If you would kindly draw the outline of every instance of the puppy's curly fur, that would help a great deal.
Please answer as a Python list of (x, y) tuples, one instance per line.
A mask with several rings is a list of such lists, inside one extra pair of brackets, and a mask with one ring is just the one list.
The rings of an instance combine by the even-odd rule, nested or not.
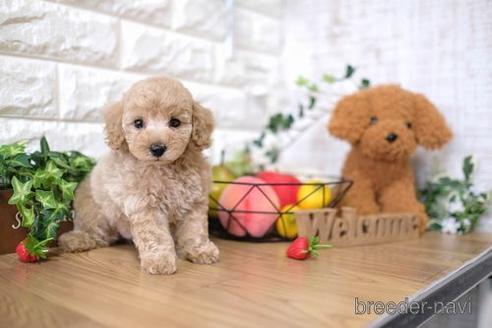
[(346, 159), (343, 170), (343, 176), (355, 182), (342, 202), (342, 206), (356, 207), (360, 214), (373, 214), (383, 212), (401, 212), (416, 213), (420, 219), (422, 232), (425, 230), (428, 219), (423, 206), (416, 198), (413, 171), (408, 159), (414, 152), (418, 144), (430, 149), (438, 149), (451, 139), (452, 134), (443, 117), (431, 102), (422, 95), (410, 92), (393, 85), (386, 85), (360, 91), (339, 101), (329, 122), (328, 129), (334, 136), (349, 141), (353, 147)]
[[(138, 82), (125, 94), (123, 100), (105, 108), (104, 115), (107, 143), (113, 151), (101, 159), (90, 174), (79, 186), (76, 192), (74, 203), (75, 214), (74, 231), (62, 235), (59, 240), (60, 247), (66, 252), (77, 252), (110, 245), (121, 236), (133, 240), (137, 248), (143, 270), (152, 274), (170, 274), (176, 272), (176, 255), (196, 263), (210, 264), (219, 261), (219, 252), (216, 246), (209, 240), (207, 226), (208, 193), (210, 180), (210, 169), (202, 154), (202, 150), (208, 147), (214, 124), (211, 112), (194, 101), (190, 93), (179, 82), (163, 77), (155, 77)], [(151, 146), (159, 148), (163, 153), (152, 151)]]

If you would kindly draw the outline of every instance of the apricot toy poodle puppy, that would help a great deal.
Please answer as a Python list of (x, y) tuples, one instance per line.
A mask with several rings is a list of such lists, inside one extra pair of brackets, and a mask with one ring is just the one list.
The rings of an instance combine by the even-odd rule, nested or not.
[(210, 181), (210, 169), (201, 151), (209, 146), (214, 123), (211, 112), (194, 101), (189, 91), (179, 82), (163, 77), (155, 77), (138, 82), (131, 87), (121, 101), (107, 107), (104, 112), (106, 140), (112, 151), (100, 160), (92, 171), (79, 185), (74, 200), (74, 230), (62, 235), (59, 240), (60, 247), (66, 252), (78, 252), (109, 245), (121, 237), (132, 239), (138, 251), (142, 270), (152, 274), (173, 274), (177, 268), (176, 260), (178, 256), (200, 264), (209, 264), (219, 261), (219, 250), (209, 239), (207, 225), (208, 192)]
[(354, 184), (342, 202), (342, 206), (355, 207), (360, 214), (373, 214), (383, 212), (399, 213), (398, 212), (414, 213), (419, 217), (421, 232), (426, 229), (428, 218), (422, 204), (417, 200), (414, 184), (414, 175), (409, 159), (419, 144), (429, 149), (438, 149), (451, 139), (452, 134), (443, 117), (432, 103), (422, 95), (409, 92), (397, 86), (388, 85), (367, 89), (345, 97), (337, 104), (328, 126), (329, 131), (335, 136), (351, 142), (352, 148), (346, 159), (342, 175), (347, 178), (353, 180)]

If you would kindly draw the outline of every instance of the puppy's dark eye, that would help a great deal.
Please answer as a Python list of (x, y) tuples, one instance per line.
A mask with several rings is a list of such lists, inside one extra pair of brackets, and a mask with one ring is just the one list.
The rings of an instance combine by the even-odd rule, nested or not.
[(135, 127), (135, 128), (140, 129), (144, 127), (144, 123), (142, 119), (138, 119), (133, 122), (133, 123)]
[(406, 125), (408, 129), (411, 129), (412, 127), (412, 123), (411, 122), (407, 122)]
[(171, 118), (171, 120), (169, 122), (169, 126), (175, 128), (179, 127), (181, 125), (181, 121), (180, 120), (175, 118)]
[(371, 125), (375, 125), (378, 121), (378, 118), (376, 116), (372, 116), (370, 119), (370, 123)]

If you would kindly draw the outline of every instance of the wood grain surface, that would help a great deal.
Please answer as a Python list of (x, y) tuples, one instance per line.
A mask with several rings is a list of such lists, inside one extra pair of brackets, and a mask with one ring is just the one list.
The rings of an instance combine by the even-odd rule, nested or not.
[(49, 261), (39, 264), (25, 264), (18, 262), (14, 254), (0, 256), (0, 327), (243, 327), (361, 327), (375, 319), (375, 315), (354, 315), (354, 297), (364, 300), (400, 301), (454, 270), (492, 245), (492, 235), (474, 234), (462, 237), (429, 233), (420, 239), (388, 244), (323, 250), (319, 258), (302, 262), (289, 259), (284, 256), (287, 243), (266, 243), (258, 244), (216, 240), (221, 252), (221, 263), (210, 266), (195, 265), (180, 260), (178, 273), (172, 276), (151, 276), (140, 271), (136, 253), (132, 245), (125, 244), (78, 254), (65, 254), (51, 257)]

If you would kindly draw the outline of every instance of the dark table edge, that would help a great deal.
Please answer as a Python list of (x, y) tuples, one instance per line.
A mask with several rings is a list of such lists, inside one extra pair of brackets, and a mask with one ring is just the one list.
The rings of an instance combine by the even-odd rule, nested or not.
[[(433, 283), (425, 289), (420, 291), (414, 296), (409, 298), (409, 302), (417, 302), (421, 304), (434, 304), (434, 302), (442, 302), (445, 304), (455, 301), (483, 281), (492, 276), (492, 247), (490, 247), (472, 259), (456, 270)], [(417, 314), (411, 313), (408, 311), (391, 315), (384, 315), (369, 325), (370, 328), (405, 327), (416, 327), (424, 323), (435, 315), (434, 311), (426, 308), (422, 308)]]

